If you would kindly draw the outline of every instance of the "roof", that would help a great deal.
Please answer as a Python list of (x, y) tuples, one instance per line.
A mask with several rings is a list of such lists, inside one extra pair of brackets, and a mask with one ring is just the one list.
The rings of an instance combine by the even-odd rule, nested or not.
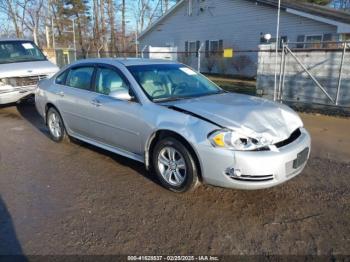
[[(306, 3), (295, 0), (282, 0), (281, 3), (281, 7), (283, 10), (290, 9), (324, 18), (332, 20), (338, 22), (348, 24), (350, 25), (350, 13), (348, 12), (335, 9), (327, 7), (314, 4)], [(142, 32), (139, 37), (140, 39), (162, 21), (179, 8), (183, 3), (188, 0), (180, 0), (177, 4), (173, 6), (170, 10), (161, 17)], [(276, 8), (278, 7), (278, 0), (245, 0), (249, 1), (264, 5), (267, 5)]]
[(125, 66), (140, 65), (159, 64), (172, 64), (176, 63), (176, 62), (168, 60), (156, 59), (137, 58), (121, 58), (119, 59), (115, 59), (120, 63), (121, 63)]
[(141, 65), (158, 64), (172, 64), (176, 63), (176, 62), (168, 60), (156, 59), (136, 58), (91, 58), (87, 59), (78, 60), (73, 64), (86, 63), (103, 63), (112, 64), (116, 62), (124, 65), (125, 66)]
[(8, 41), (6, 42), (15, 41), (20, 41), (29, 42), (33, 42), (33, 40), (29, 39), (12, 38), (0, 38), (0, 42), (3, 42)]
[[(290, 8), (293, 9), (303, 12), (330, 19), (340, 22), (350, 24), (350, 13), (345, 11), (343, 11), (328, 7), (309, 3), (301, 2), (294, 0), (284, 0), (282, 1), (281, 2), (281, 8), (284, 9)], [(249, 0), (259, 3), (275, 7), (278, 7), (278, 0)]]
[(162, 16), (152, 24), (145, 29), (139, 36), (139, 39), (141, 39), (144, 35), (150, 31), (157, 25), (167, 17), (180, 7), (182, 3), (183, 3), (188, 0), (180, 0), (178, 3), (173, 6)]

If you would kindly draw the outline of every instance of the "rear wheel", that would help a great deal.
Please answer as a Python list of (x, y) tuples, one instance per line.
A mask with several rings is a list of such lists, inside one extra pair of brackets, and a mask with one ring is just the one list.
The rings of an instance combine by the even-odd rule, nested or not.
[(65, 128), (61, 117), (57, 110), (54, 108), (52, 107), (48, 109), (47, 116), (47, 125), (49, 130), (50, 138), (56, 142), (61, 142), (66, 136)]
[(154, 149), (153, 154), (153, 166), (160, 182), (167, 188), (172, 191), (177, 192), (186, 192), (192, 190), (199, 184), (198, 177), (198, 171), (193, 157), (187, 148), (181, 142), (174, 138), (169, 137), (158, 141)]

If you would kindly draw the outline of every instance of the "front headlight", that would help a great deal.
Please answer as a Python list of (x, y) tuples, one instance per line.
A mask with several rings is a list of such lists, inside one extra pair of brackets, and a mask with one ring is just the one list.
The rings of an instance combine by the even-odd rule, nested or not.
[(262, 137), (256, 138), (251, 138), (247, 136), (243, 135), (231, 130), (219, 130), (209, 134), (208, 138), (214, 147), (231, 149), (234, 150), (238, 150), (242, 151), (247, 150), (254, 150), (268, 146), (272, 143), (266, 139)]
[(10, 82), (9, 78), (1, 78), (0, 81), (0, 89), (2, 90), (13, 89), (13, 87)]

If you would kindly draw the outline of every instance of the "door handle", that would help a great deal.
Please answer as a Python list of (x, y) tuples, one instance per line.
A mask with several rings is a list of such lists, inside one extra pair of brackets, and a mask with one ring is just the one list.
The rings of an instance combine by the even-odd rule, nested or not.
[(97, 107), (100, 107), (102, 105), (100, 101), (96, 99), (93, 99), (91, 102), (91, 104)]
[(56, 92), (55, 94), (60, 96), (63, 97), (64, 96), (64, 92), (60, 91), (61, 92)]

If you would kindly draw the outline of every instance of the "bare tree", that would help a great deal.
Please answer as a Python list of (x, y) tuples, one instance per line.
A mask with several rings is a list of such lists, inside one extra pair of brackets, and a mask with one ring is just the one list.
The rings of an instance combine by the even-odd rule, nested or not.
[(19, 37), (23, 37), (23, 28), (20, 27), (21, 23), (22, 20), (23, 22), (23, 14), (21, 17), (19, 9), (18, 2), (14, 0), (1, 0), (0, 3), (0, 10), (3, 14), (7, 15), (8, 19), (12, 22), (15, 32), (16, 36)]
[(23, 17), (22, 22), (25, 26), (27, 30), (29, 30), (33, 37), (35, 43), (39, 45), (39, 30), (41, 18), (43, 18), (42, 11), (44, 4), (44, 0), (33, 0), (29, 2), (25, 1), (17, 4), (22, 8)]
[(116, 34), (115, 19), (115, 15), (116, 9), (115, 4), (113, 0), (108, 0), (107, 5), (108, 14), (110, 30), (110, 50), (113, 54), (115, 53), (117, 48), (116, 45)]
[(247, 68), (247, 67), (253, 63), (250, 57), (246, 55), (240, 55), (238, 56), (233, 58), (232, 62), (231, 63), (234, 68), (238, 74), (242, 74), (243, 70)]
[(122, 0), (121, 11), (122, 28), (122, 49), (124, 53), (126, 46), (126, 22), (125, 18), (126, 12), (126, 5), (125, 0)]

